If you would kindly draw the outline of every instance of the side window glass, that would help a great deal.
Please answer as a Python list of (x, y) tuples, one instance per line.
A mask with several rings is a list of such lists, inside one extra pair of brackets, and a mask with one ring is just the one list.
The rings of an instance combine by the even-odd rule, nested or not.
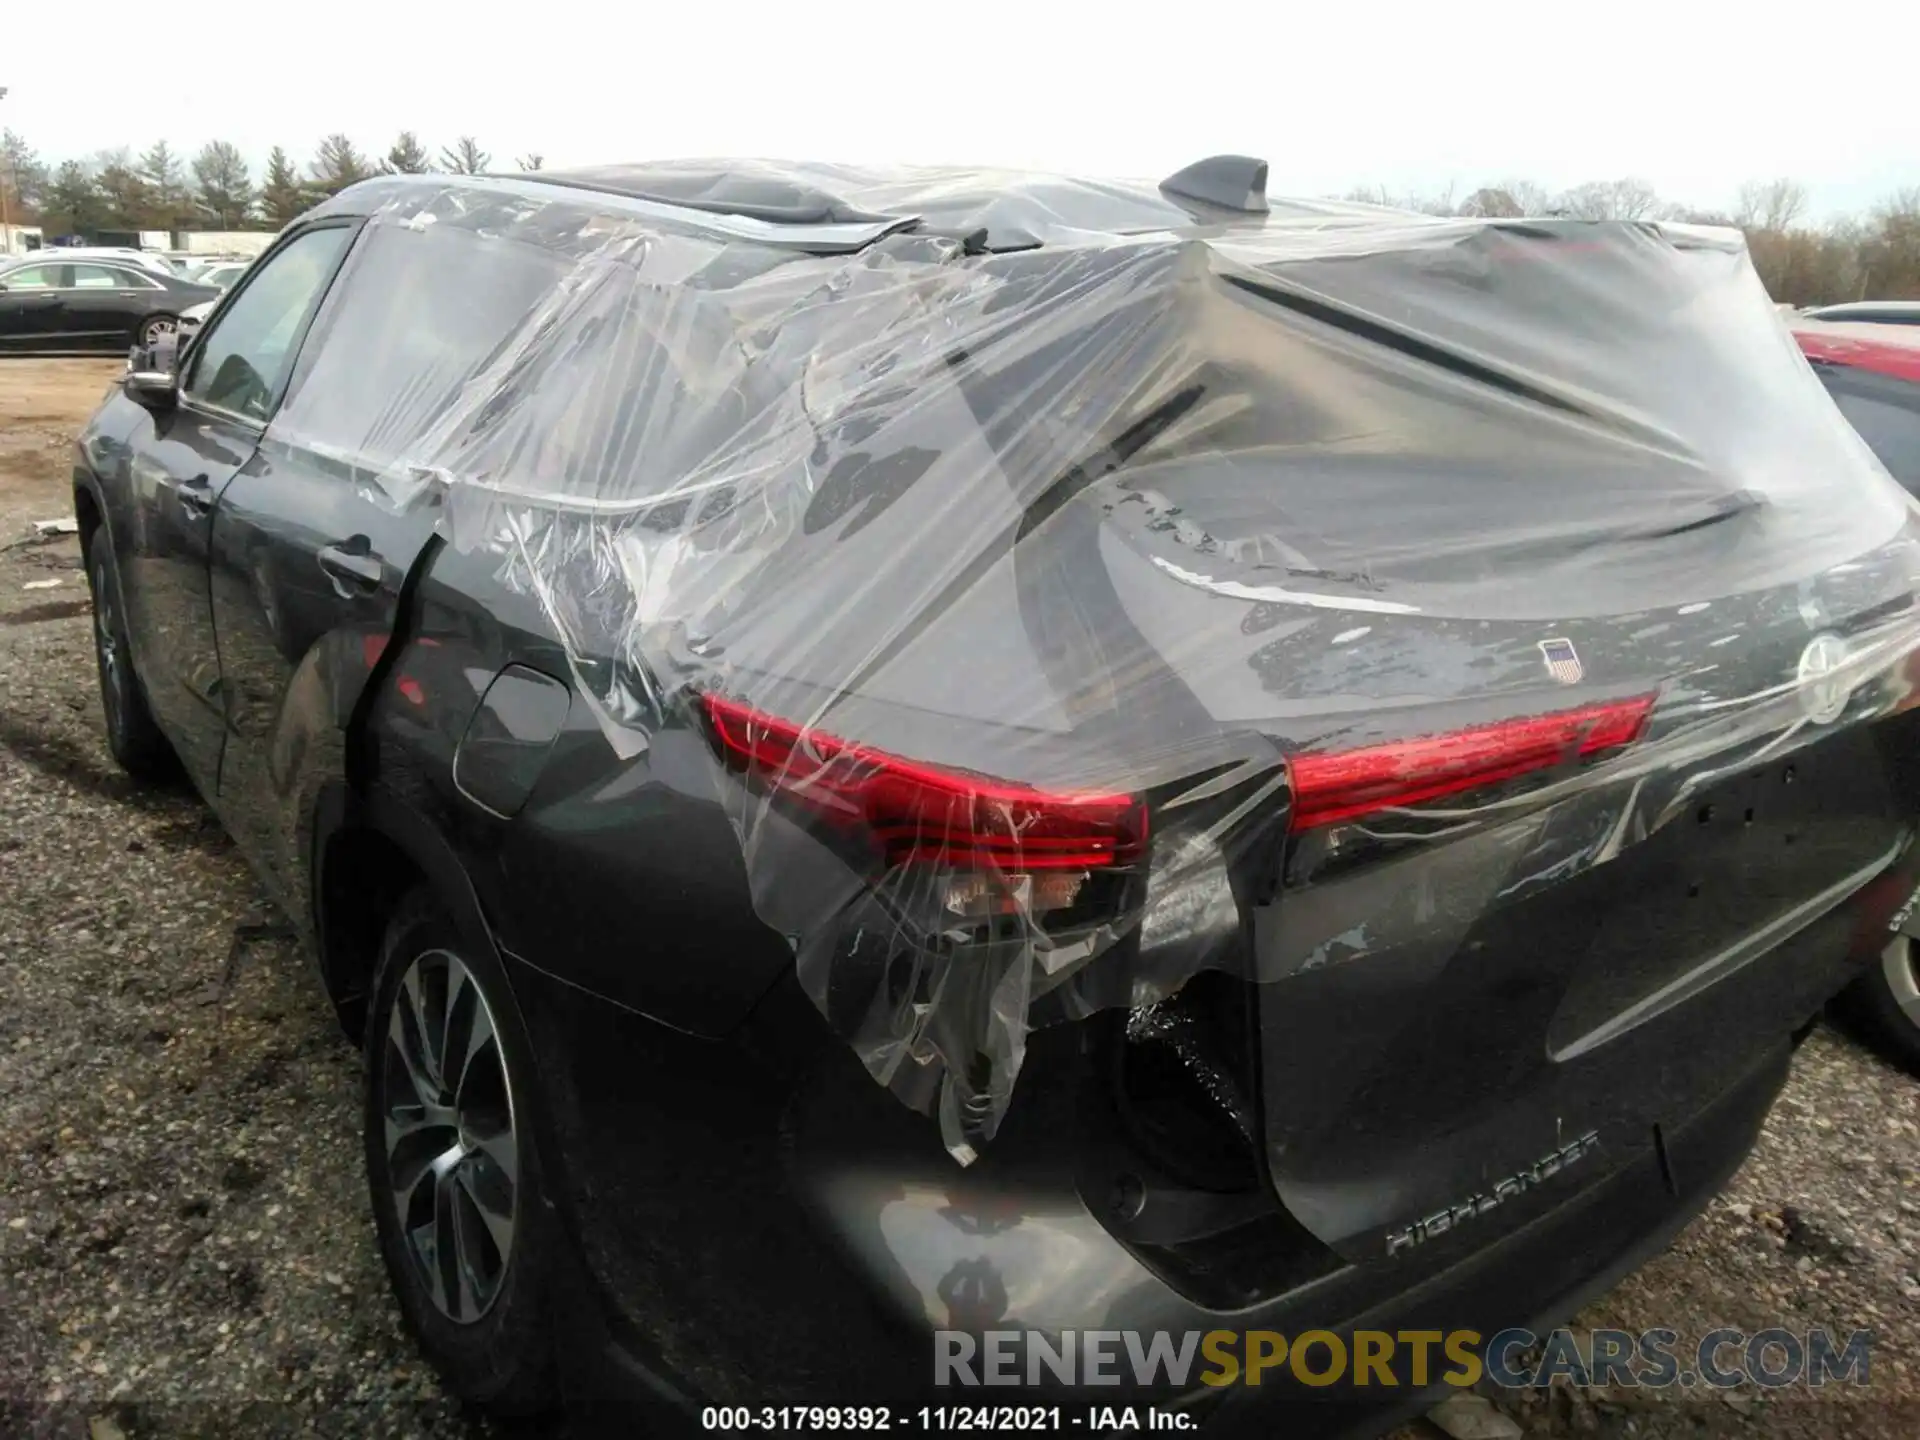
[(102, 266), (80, 264), (73, 267), (72, 289), (117, 289), (136, 288), (141, 284), (123, 271)]
[(13, 291), (56, 288), (58, 279), (56, 266), (29, 266), (0, 275), (0, 283)]
[[(444, 223), (417, 229), (374, 221), (363, 231), (339, 286), (317, 318), (274, 426), (284, 433), (319, 437), (354, 454), (355, 463), (375, 470), (393, 462), (461, 398), (469, 381), (533, 315), (566, 274), (566, 264), (551, 252)], [(640, 430), (623, 404), (624, 430)], [(595, 362), (611, 363), (600, 349)], [(594, 391), (619, 390), (601, 383)]]
[(192, 401), (262, 421), (269, 416), (292, 366), (295, 345), (352, 235), (347, 227), (334, 226), (301, 234), (264, 264), (227, 306), (215, 324), (198, 337), (183, 392)]

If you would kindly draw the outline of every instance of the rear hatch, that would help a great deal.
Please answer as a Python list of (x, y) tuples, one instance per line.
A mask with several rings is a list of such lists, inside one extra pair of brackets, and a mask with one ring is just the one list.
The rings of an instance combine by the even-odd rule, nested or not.
[[(1822, 594), (1823, 636), (1867, 648), (1911, 625), (1905, 556), (1883, 552), (1828, 587), (1805, 585), (1717, 604), (1711, 628), (1671, 611), (1631, 623), (1697, 658), (1668, 672), (1638, 740), (1582, 757), (1571, 752), (1525, 776), (1396, 809), (1387, 790), (1344, 807), (1315, 792), (1316, 777), (1397, 742), (1332, 740), (1314, 753), (1331, 767), (1296, 759), (1296, 822), (1277, 875), (1252, 877), (1264, 899), (1254, 912), (1264, 1144), (1279, 1195), (1307, 1229), (1351, 1259), (1376, 1259), (1427, 1246), (1475, 1245), (1650, 1148), (1774, 1051), (1880, 949), (1890, 919), (1920, 883), (1911, 845), (1920, 802), (1920, 732), (1901, 706), (1910, 684), (1904, 663), (1873, 667), (1854, 691), (1798, 683), (1813, 642), (1796, 608)], [(1506, 722), (1478, 718), (1462, 729), (1439, 706), (1397, 717), (1415, 731), (1498, 737)], [(1410, 794), (1433, 765), (1433, 734), (1397, 747), (1414, 758), (1396, 777)], [(1598, 634), (1568, 642), (1603, 668), (1618, 658)], [(1657, 667), (1643, 663), (1630, 688), (1656, 681)], [(1532, 805), (1534, 783), (1561, 797)]]
[[(1674, 1172), (1688, 1163), (1664, 1139), (1778, 1048), (1861, 966), (1920, 879), (1911, 850), (1920, 794), (1915, 724), (1904, 705), (1920, 556), (1905, 502), (1826, 401), (1734, 253), (1633, 228), (1590, 236), (1485, 234), (1463, 246), (1272, 266), (1235, 284), (1318, 360), (1311, 388), (1216, 421), (1209, 454), (1140, 459), (1099, 488), (1101, 563), (1141, 650), (1166, 657), (1215, 721), (1259, 730), (1287, 755), (1294, 788), (1285, 849), (1243, 845), (1237, 887), (1250, 912), (1262, 1145), (1278, 1194), (1305, 1228), (1352, 1261), (1472, 1248), (1650, 1149)], [(1541, 717), (1577, 716), (1543, 751)]]

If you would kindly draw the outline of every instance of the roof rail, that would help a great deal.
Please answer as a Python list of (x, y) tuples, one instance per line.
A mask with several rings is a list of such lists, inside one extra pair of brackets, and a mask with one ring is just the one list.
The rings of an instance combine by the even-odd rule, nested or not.
[(1199, 160), (1161, 181), (1158, 188), (1165, 194), (1222, 209), (1251, 214), (1266, 214), (1269, 210), (1266, 195), (1268, 162), (1254, 157), (1234, 155), (1216, 155)]

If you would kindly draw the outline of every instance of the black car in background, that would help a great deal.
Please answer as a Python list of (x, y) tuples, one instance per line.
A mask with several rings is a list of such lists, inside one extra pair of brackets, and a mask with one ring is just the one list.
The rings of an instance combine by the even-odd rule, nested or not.
[(217, 298), (222, 291), (134, 263), (101, 258), (61, 259), (57, 250), (0, 263), (0, 350), (77, 349), (123, 352), (135, 344), (153, 345), (172, 332), (182, 309)]
[[(1747, 1155), (1812, 1016), (1873, 961), (1919, 883), (1920, 739), (1911, 707), (1916, 526), (1785, 339), (1738, 242), (1683, 226), (1445, 220), (1265, 197), (1265, 165), (1222, 156), (1154, 186), (969, 172), (653, 165), (505, 178), (394, 175), (352, 186), (285, 231), (188, 340), (143, 357), (79, 437), (75, 477), (111, 749), (136, 776), (184, 770), (302, 930), (369, 1071), (365, 1159), (382, 1252), (409, 1325), (458, 1393), (508, 1411), (573, 1399), (650, 1406), (1018, 1400), (1048, 1392), (933, 1391), (933, 1330), (1496, 1330), (1564, 1317), (1668, 1241)], [(1310, 1389), (1271, 1374), (1260, 1388), (1167, 1384), (1156, 1402), (1273, 1435), (1375, 1427), (1423, 1402), (1417, 1386)]]

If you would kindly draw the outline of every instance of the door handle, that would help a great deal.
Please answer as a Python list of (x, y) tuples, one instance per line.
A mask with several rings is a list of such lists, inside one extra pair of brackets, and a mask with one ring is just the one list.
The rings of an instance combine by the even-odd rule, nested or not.
[(366, 536), (355, 536), (345, 541), (320, 548), (317, 558), (320, 568), (334, 581), (336, 591), (344, 596), (354, 592), (367, 593), (378, 588), (384, 573), (382, 557), (372, 553)]
[(211, 511), (214, 499), (208, 477), (204, 472), (182, 482), (178, 494), (180, 504), (192, 519), (204, 518)]

